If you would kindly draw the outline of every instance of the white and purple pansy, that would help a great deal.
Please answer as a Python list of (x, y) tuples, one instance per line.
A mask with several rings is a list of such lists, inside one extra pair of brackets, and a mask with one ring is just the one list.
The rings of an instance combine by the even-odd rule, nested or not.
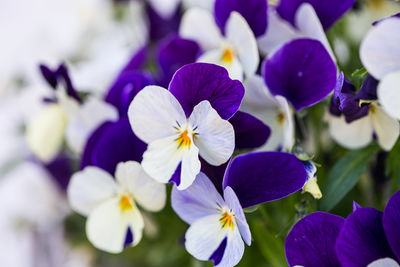
[(329, 111), (330, 116), (328, 116), (329, 128), (330, 133), (334, 140), (343, 146), (353, 149), (363, 147), (369, 144), (375, 136), (378, 143), (383, 149), (388, 151), (392, 149), (397, 140), (400, 133), (400, 126), (398, 121), (390, 116), (379, 104), (377, 99), (376, 90), (378, 82), (371, 76), (367, 76), (357, 94), (355, 86), (346, 79), (342, 72), (338, 78), (331, 103)]
[(190, 226), (185, 236), (185, 246), (188, 252), (200, 260), (212, 260), (216, 266), (234, 266), (240, 261), (244, 252), (244, 243), (251, 245), (251, 234), (243, 212), (243, 208), (282, 198), (301, 189), (308, 177), (301, 161), (291, 154), (276, 152), (255, 152), (238, 156), (231, 161), (226, 169), (222, 184), (223, 192), (223, 198), (218, 192), (214, 185), (205, 174), (200, 173), (194, 183), (185, 190), (179, 190), (174, 186), (171, 197), (171, 204), (175, 212)]
[(216, 65), (203, 63), (196, 63), (187, 65), (178, 70), (170, 83), (169, 90), (158, 86), (148, 86), (138, 93), (131, 103), (128, 113), (131, 125), (135, 134), (149, 146), (143, 156), (142, 166), (149, 175), (160, 182), (166, 183), (173, 181), (177, 184), (179, 189), (184, 189), (192, 184), (201, 167), (199, 155), (209, 163), (218, 166), (228, 161), (233, 152), (235, 143), (234, 130), (231, 124), (227, 121), (237, 110), (243, 97), (244, 89), (240, 82), (231, 80), (226, 70)]
[(286, 256), (289, 266), (320, 266), (324, 265), (335, 266), (350, 266), (359, 267), (363, 266), (376, 267), (398, 267), (400, 260), (400, 231), (398, 226), (400, 222), (400, 192), (396, 192), (390, 199), (383, 213), (373, 208), (363, 208), (355, 203), (353, 212), (345, 219), (339, 216), (323, 212), (316, 212), (306, 216), (297, 223), (288, 235), (285, 242), (285, 248)]
[(400, 119), (400, 110), (398, 106), (400, 99), (400, 91), (398, 87), (400, 83), (400, 50), (399, 46), (400, 38), (400, 17), (392, 17), (383, 20), (376, 24), (367, 34), (361, 44), (360, 49), (360, 57), (363, 64), (371, 76), (380, 81), (378, 85), (377, 92), (378, 99), (386, 113), (387, 113), (394, 118)]
[(114, 120), (118, 117), (116, 109), (112, 106), (94, 97), (89, 96), (87, 100), (83, 101), (79, 96), (72, 83), (65, 65), (61, 64), (54, 72), (42, 64), (40, 68), (44, 77), (48, 83), (55, 91), (55, 95), (44, 99), (43, 109), (35, 118), (28, 123), (26, 133), (27, 143), (34, 155), (44, 162), (48, 163), (55, 158), (60, 151), (65, 138), (70, 149), (77, 154), (81, 153), (88, 137), (99, 125), (108, 120)]
[(231, 13), (225, 27), (225, 35), (223, 35), (214, 20), (212, 13), (206, 10), (198, 8), (191, 8), (183, 16), (179, 31), (180, 36), (196, 41), (204, 52), (197, 61), (204, 62), (213, 63), (224, 67), (228, 70), (230, 77), (234, 79), (243, 80), (244, 76), (252, 76), (257, 70), (259, 63), (259, 54), (256, 40), (253, 32), (241, 14), (235, 11)]
[(115, 179), (108, 173), (99, 168), (91, 166), (87, 167), (82, 171), (75, 173), (72, 177), (67, 191), (69, 202), (73, 210), (82, 215), (88, 217), (86, 223), (86, 233), (90, 242), (97, 248), (110, 253), (121, 253), (126, 246), (135, 246), (140, 242), (145, 224), (144, 215), (140, 211), (137, 205), (145, 210), (153, 212), (159, 211), (165, 206), (166, 198), (166, 190), (165, 185), (158, 183), (148, 176), (139, 163), (134, 161), (129, 161), (124, 163), (119, 163), (116, 169), (115, 175)]

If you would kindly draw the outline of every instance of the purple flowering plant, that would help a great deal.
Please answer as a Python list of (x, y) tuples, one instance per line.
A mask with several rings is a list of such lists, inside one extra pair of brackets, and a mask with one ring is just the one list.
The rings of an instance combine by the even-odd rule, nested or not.
[[(27, 38), (28, 42), (12, 37), (9, 51), (18, 50), (4, 54), (4, 75), (0, 75), (0, 117), (3, 141), (0, 156), (0, 233), (0, 262), (9, 267), (134, 266), (304, 266), (400, 267), (400, 145), (398, 141), (400, 128), (400, 3), (389, 0), (120, 0), (89, 1), (43, 0), (34, 6), (25, 0), (4, 5), (2, 16), (16, 24), (9, 28), (0, 26), (0, 32), (11, 37), (18, 33)], [(19, 22), (10, 17), (7, 12), (26, 10), (25, 5), (31, 9)]]

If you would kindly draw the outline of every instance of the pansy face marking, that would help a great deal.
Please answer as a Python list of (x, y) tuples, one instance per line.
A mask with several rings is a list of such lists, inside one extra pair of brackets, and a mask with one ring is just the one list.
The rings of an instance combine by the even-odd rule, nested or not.
[(234, 224), (233, 220), (235, 220), (235, 217), (232, 211), (233, 210), (228, 210), (222, 209), (222, 215), (220, 219), (221, 225), (223, 229), (230, 228), (231, 230), (234, 226)]
[(192, 184), (196, 176), (200, 171), (200, 164), (199, 155), (209, 163), (216, 166), (225, 163), (233, 153), (235, 140), (233, 127), (228, 121), (223, 120), (207, 100), (202, 101), (194, 107), (188, 119), (179, 101), (166, 89), (156, 86), (148, 86), (136, 95), (130, 106), (128, 113), (131, 126), (135, 134), (149, 146), (143, 156), (142, 167), (154, 179), (162, 183), (175, 182), (179, 189), (184, 189)]

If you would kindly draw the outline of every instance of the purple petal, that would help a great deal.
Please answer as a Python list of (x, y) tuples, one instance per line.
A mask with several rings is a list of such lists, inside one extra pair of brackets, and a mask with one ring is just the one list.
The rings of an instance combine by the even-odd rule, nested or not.
[(344, 221), (342, 217), (322, 212), (315, 212), (298, 221), (288, 235), (285, 241), (285, 250), (287, 261), (290, 267), (297, 265), (310, 267), (329, 266), (340, 266), (334, 250), (336, 240)]
[(308, 39), (297, 39), (287, 43), (283, 46), (268, 59), (264, 61), (262, 70), (265, 81), (273, 95), (281, 95), (288, 99), (297, 110), (310, 106), (319, 102), (323, 99), (334, 89), (336, 81), (336, 67), (329, 54), (319, 41)]
[(249, 114), (244, 112), (239, 111), (228, 121), (233, 125), (235, 132), (235, 149), (250, 149), (259, 147), (266, 143), (270, 135), (270, 128), (261, 121), (253, 116)]
[(179, 26), (180, 22), (180, 12), (179, 7), (176, 11), (174, 15), (170, 18), (164, 18), (157, 13), (151, 6), (152, 5), (147, 5), (147, 10), (149, 22), (150, 32), (150, 36), (151, 40), (156, 41), (157, 41), (163, 38), (171, 33), (177, 33), (178, 31)]
[(353, 201), (353, 211), (354, 213), (357, 209), (362, 208), (361, 205), (360, 206), (357, 202)]
[(267, 7), (268, 9), (267, 1), (263, 0), (249, 0), (245, 1), (241, 0), (216, 0), (214, 5), (214, 9), (215, 19), (217, 24), (220, 28), (222, 32), (225, 32), (225, 25), (232, 11), (236, 11), (242, 15), (245, 18), (256, 37), (260, 36), (264, 34), (267, 28)]
[(203, 63), (192, 63), (184, 66), (175, 73), (169, 86), (169, 90), (178, 100), (182, 106), (185, 112), (187, 117), (189, 117), (194, 107), (203, 100), (208, 100), (212, 106), (219, 114), (224, 119), (228, 119), (233, 116), (238, 109), (244, 95), (244, 88), (240, 81), (230, 79), (228, 73), (225, 68), (213, 64)]
[(127, 71), (134, 71), (143, 68), (146, 63), (148, 59), (148, 49), (146, 45), (135, 52), (129, 61), (122, 70), (121, 73), (123, 73)]
[(281, 17), (282, 17), (294, 25), (296, 11), (302, 3), (310, 3), (315, 10), (325, 30), (329, 28), (347, 11), (351, 8), (354, 3), (354, 0), (339, 0), (341, 1), (333, 0), (281, 0), (277, 10)]
[(59, 155), (51, 162), (45, 165), (45, 167), (53, 177), (56, 182), (65, 193), (67, 188), (71, 176), (72, 176), (73, 172), (73, 168), (72, 164), (71, 159), (65, 156), (61, 155)]
[(223, 188), (230, 186), (235, 192), (238, 197), (243, 208), (245, 208), (262, 203), (282, 198), (295, 192), (301, 189), (305, 183), (307, 178), (307, 174), (302, 162), (291, 154), (280, 152), (255, 152), (240, 155), (233, 159), (227, 168), (223, 182)]
[(367, 100), (376, 100), (377, 98), (377, 90), (378, 80), (377, 80), (370, 75), (368, 75), (361, 86), (360, 90), (357, 93), (357, 97), (358, 99)]
[(217, 191), (213, 184), (204, 173), (199, 173), (191, 186), (184, 190), (178, 190), (176, 186), (173, 187), (171, 194), (171, 205), (173, 209), (181, 219), (190, 224), (199, 219), (205, 216), (212, 214), (216, 214), (218, 211), (218, 207), (224, 206), (224, 201), (221, 195)]
[(337, 256), (342, 266), (354, 267), (362, 266), (366, 266), (373, 261), (382, 258), (388, 257), (393, 258), (394, 256), (386, 239), (382, 224), (382, 212), (372, 208), (359, 208), (348, 216), (344, 223), (337, 240), (335, 248)]
[(159, 48), (158, 55), (158, 60), (162, 73), (161, 86), (167, 87), (173, 75), (178, 69), (187, 64), (196, 62), (196, 60), (200, 53), (200, 49), (199, 45), (195, 42), (191, 40), (184, 39), (178, 36), (174, 35), (168, 38), (162, 42)]
[(141, 162), (143, 153), (146, 149), (146, 144), (137, 138), (133, 133), (127, 117), (124, 117), (115, 122), (106, 122), (95, 131), (90, 137), (85, 147), (81, 163), (81, 169), (90, 165), (99, 167), (107, 171), (114, 176), (115, 169), (118, 163), (132, 160)]
[(146, 72), (132, 71), (125, 71), (120, 74), (117, 79), (111, 87), (108, 92), (105, 98), (105, 101), (115, 106), (118, 110), (121, 117), (127, 114), (127, 111), (131, 102), (138, 92), (146, 86), (154, 83), (154, 81), (150, 75)]
[(399, 191), (391, 197), (384, 211), (383, 218), (383, 227), (388, 241), (390, 245), (392, 250), (397, 257), (398, 260), (400, 260), (400, 229), (399, 225), (400, 221), (400, 191)]

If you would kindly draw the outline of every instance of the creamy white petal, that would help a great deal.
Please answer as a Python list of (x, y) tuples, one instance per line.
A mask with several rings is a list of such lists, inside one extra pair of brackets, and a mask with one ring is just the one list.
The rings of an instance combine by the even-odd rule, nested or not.
[(83, 170), (76, 173), (72, 176), (68, 186), (67, 193), (69, 202), (73, 210), (81, 214), (86, 216), (97, 206), (104, 201), (113, 197), (117, 192), (117, 186), (112, 176), (100, 168), (88, 166)]
[(149, 144), (147, 149), (143, 155), (143, 159), (141, 163), (143, 168), (147, 174), (157, 181), (161, 183), (168, 183), (182, 159), (184, 153), (183, 149), (178, 149), (179, 145), (177, 142), (179, 135), (175, 136), (169, 137), (152, 142)]
[(70, 148), (76, 153), (78, 154), (82, 152), (87, 140), (92, 132), (99, 126), (106, 121), (115, 121), (118, 117), (118, 112), (115, 107), (96, 98), (91, 97), (83, 104), (77, 113), (70, 116), (66, 130), (66, 139)]
[(297, 10), (295, 16), (295, 23), (297, 27), (301, 32), (303, 34), (313, 39), (319, 40), (324, 46), (331, 56), (336, 63), (336, 58), (328, 41), (321, 23), (313, 7), (308, 3), (303, 3)]
[(199, 158), (199, 150), (196, 146), (192, 144), (189, 148), (184, 148), (184, 154), (182, 160), (181, 170), (180, 183), (177, 187), (179, 190), (183, 190), (189, 187), (194, 181), (196, 177), (199, 173), (200, 172), (201, 164)]
[(373, 133), (373, 129), (371, 120), (369, 116), (366, 116), (351, 123), (346, 122), (343, 116), (338, 118), (328, 114), (329, 131), (333, 139), (338, 143), (346, 148), (355, 149), (363, 147), (367, 145), (372, 141)]
[(295, 142), (295, 126), (292, 112), (288, 102), (284, 97), (280, 96), (276, 96), (276, 99), (281, 107), (281, 113), (282, 111), (281, 117), (283, 113), (283, 122), (280, 122), (282, 117), (278, 118), (278, 123), (282, 123), (283, 133), (283, 141), (282, 146), (284, 150), (289, 151), (291, 150)]
[(266, 33), (262, 36), (257, 39), (258, 45), (260, 50), (262, 54), (267, 55), (272, 53), (285, 43), (296, 38), (304, 37), (305, 36), (298, 31), (289, 23), (285, 20), (281, 18), (277, 12), (273, 9), (269, 7), (268, 14), (268, 27)]
[(28, 124), (26, 133), (27, 143), (32, 152), (41, 160), (45, 162), (51, 161), (57, 154), (61, 148), (68, 119), (63, 107), (57, 104), (50, 104), (44, 108), (38, 116)]
[(226, 35), (227, 39), (231, 45), (235, 48), (235, 52), (237, 53), (244, 71), (247, 77), (253, 76), (258, 67), (259, 63), (259, 56), (257, 44), (254, 34), (247, 22), (240, 14), (235, 11), (231, 13), (226, 25)]
[(218, 27), (215, 22), (212, 13), (207, 10), (200, 8), (194, 7), (185, 12), (182, 18), (179, 31), (180, 36), (185, 38), (194, 40), (200, 45), (203, 50), (208, 50), (217, 48), (221, 45), (223, 38)]
[(215, 267), (226, 267), (233, 266), (237, 265), (240, 261), (244, 253), (244, 243), (237, 227), (235, 227), (230, 231), (229, 231), (227, 243), (227, 245), (225, 249), (223, 257), (220, 263)]
[(398, 138), (400, 131), (399, 122), (395, 119), (386, 114), (382, 108), (375, 104), (371, 104), (370, 111), (369, 113), (371, 118), (372, 124), (377, 137), (377, 141), (382, 148), (387, 151), (391, 150)]
[(133, 210), (122, 211), (120, 207), (120, 197), (115, 197), (104, 202), (91, 212), (86, 223), (86, 231), (89, 241), (97, 248), (110, 253), (118, 253), (122, 252), (124, 248), (124, 244), (128, 230), (128, 226), (130, 227), (133, 235), (133, 245), (135, 245), (141, 240), (143, 227), (144, 225), (142, 217), (137, 207), (133, 204)]
[(175, 126), (181, 125), (186, 122), (186, 116), (180, 104), (174, 96), (167, 90), (158, 86), (147, 86), (137, 94), (131, 103), (128, 112), (129, 120), (134, 133), (142, 140), (147, 143), (176, 134)]
[(138, 162), (133, 161), (129, 161), (124, 163), (118, 163), (116, 171), (116, 178), (118, 182), (122, 187), (130, 192), (138, 204), (145, 209), (151, 211), (158, 211), (162, 209), (165, 205), (166, 201), (166, 189), (165, 185), (157, 182), (153, 179), (144, 171), (142, 167)]
[(235, 146), (235, 139), (233, 126), (227, 121), (222, 119), (209, 102), (205, 100), (196, 105), (189, 119), (190, 124), (194, 127), (197, 127), (196, 131), (199, 135), (194, 136), (194, 142), (199, 149), (200, 156), (210, 164), (218, 166), (228, 161), (232, 154)]
[(160, 15), (164, 18), (167, 19), (171, 18), (174, 14), (176, 10), (178, 7), (180, 0), (149, 0), (150, 3), (153, 9)]
[(383, 78), (386, 74), (400, 69), (400, 51), (399, 47), (400, 39), (400, 18), (389, 18), (382, 21), (377, 25), (371, 28), (371, 29), (367, 34), (361, 44), (360, 49), (360, 57), (363, 64), (370, 74), (376, 78), (379, 79)]
[(378, 85), (377, 93), (379, 101), (385, 111), (390, 115), (395, 118), (400, 119), (400, 105), (399, 107), (400, 99), (400, 71), (396, 71), (389, 74), (383, 77), (383, 78)]
[(205, 261), (211, 257), (213, 253), (219, 246), (223, 240), (227, 235), (227, 230), (221, 227), (221, 221), (220, 223), (221, 214), (211, 215), (202, 218), (196, 221), (190, 226), (185, 235), (185, 247), (188, 252), (197, 259)]
[(399, 267), (400, 265), (394, 260), (390, 258), (384, 258), (376, 260), (369, 264), (368, 265), (367, 267)]
[(224, 62), (222, 59), (224, 52), (224, 48), (222, 47), (223, 48), (214, 49), (207, 51), (200, 56), (197, 61), (198, 62), (210, 63), (218, 65), (224, 67), (228, 72), (231, 79), (243, 81), (243, 68), (238, 58), (239, 57), (233, 56), (233, 57), (231, 62)]
[(275, 109), (279, 107), (279, 104), (275, 98), (270, 92), (267, 87), (262, 77), (258, 75), (254, 75), (245, 79), (243, 84), (245, 88), (245, 93), (240, 109), (246, 112), (250, 113), (253, 111), (266, 109), (271, 108)]

